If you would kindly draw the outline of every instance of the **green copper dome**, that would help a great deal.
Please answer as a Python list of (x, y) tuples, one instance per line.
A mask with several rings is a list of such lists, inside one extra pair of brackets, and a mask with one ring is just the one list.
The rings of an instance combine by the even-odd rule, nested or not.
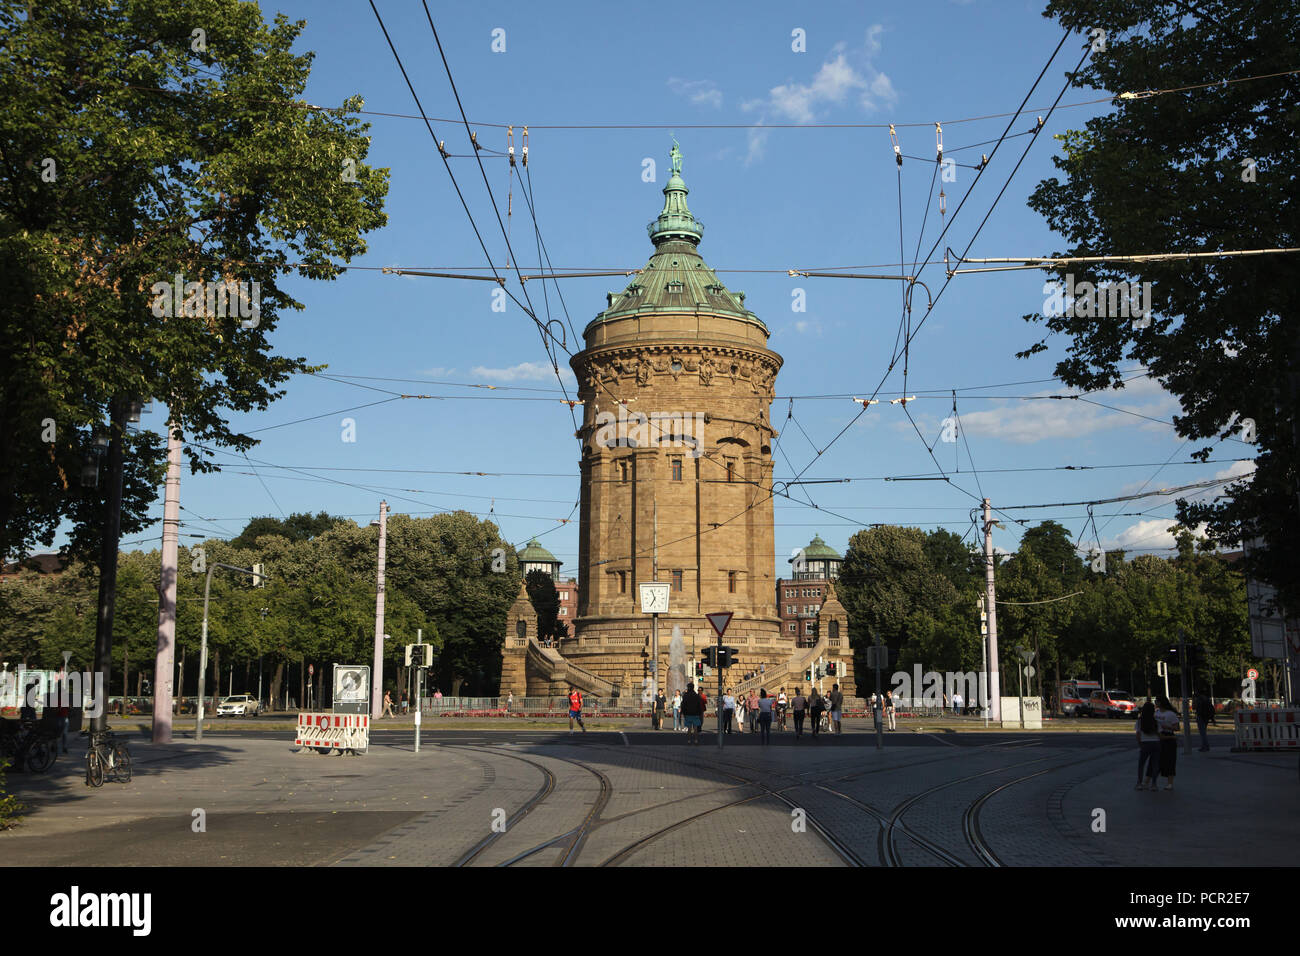
[(829, 547), (819, 535), (815, 535), (811, 542), (803, 550), (803, 557), (810, 560), (827, 559), (839, 561), (843, 560), (842, 556)]
[(680, 175), (682, 154), (675, 143), (670, 153), (672, 174), (663, 190), (665, 201), (660, 215), (647, 226), (655, 249), (647, 264), (621, 293), (607, 293), (608, 308), (593, 320), (592, 325), (613, 318), (636, 314), (701, 312), (732, 317), (756, 325), (767, 334), (768, 330), (761, 320), (744, 306), (745, 292), (728, 290), (700, 256), (697, 248), (702, 238), (703, 226), (690, 212), (686, 198), (688, 190)]
[(534, 539), (530, 539), (525, 548), (518, 553), (518, 557), (521, 563), (549, 563), (559, 565), (560, 563), (557, 558)]

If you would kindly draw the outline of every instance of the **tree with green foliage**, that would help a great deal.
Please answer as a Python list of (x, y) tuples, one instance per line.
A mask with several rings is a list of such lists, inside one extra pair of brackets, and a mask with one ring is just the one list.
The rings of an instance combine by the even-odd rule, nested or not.
[[(386, 577), (389, 588), (403, 592), (437, 630), (441, 643), (430, 677), (435, 686), (447, 693), (467, 684), (475, 697), (495, 693), (499, 683), (506, 614), (518, 591), (521, 577), (514, 548), (502, 538), (496, 525), (462, 511), (417, 518), (399, 514), (390, 516), (387, 523)], [(322, 548), (322, 559), (339, 562), (356, 574), (375, 575), (378, 529), (344, 522), (325, 532), (313, 541)], [(494, 571), (494, 552), (507, 555), (503, 572)]]
[(332, 516), (322, 511), (313, 516), (308, 513), (292, 513), (288, 517), (280, 519), (270, 516), (257, 517), (250, 520), (240, 534), (230, 541), (233, 547), (255, 550), (256, 541), (264, 535), (276, 535), (291, 541), (307, 541), (325, 532), (335, 525), (348, 519)]
[(534, 569), (525, 576), (525, 586), (531, 603), (537, 616), (538, 640), (544, 644), (553, 644), (559, 637), (559, 627), (563, 624), (559, 620), (559, 593), (550, 574), (540, 569)]
[(961, 561), (954, 554), (950, 532), (929, 535), (917, 528), (882, 526), (856, 532), (850, 539), (836, 589), (849, 617), (849, 638), (855, 652), (855, 668), (866, 674), (864, 648), (873, 642), (875, 634), (898, 655), (899, 666), (916, 661), (928, 669), (956, 669), (967, 658), (967, 630), (977, 626), (972, 592), (963, 622), (960, 608), (962, 598), (954, 579), (962, 580)]
[[(1070, 243), (1063, 256), (1095, 256), (1294, 247), (1300, 227), (1300, 178), (1294, 174), (1295, 129), (1300, 125), (1300, 83), (1294, 75), (1300, 23), (1293, 4), (1260, 0), (1050, 0), (1044, 15), (1105, 42), (1070, 79), (1075, 87), (1113, 92), (1112, 110), (1059, 137), (1064, 150), (1053, 162), (1065, 177), (1041, 181), (1028, 204)], [(1178, 435), (1204, 444), (1193, 456), (1203, 460), (1216, 450), (1256, 460), (1254, 478), (1237, 481), (1210, 502), (1179, 501), (1179, 522), (1194, 527), (1205, 521), (1211, 540), (1228, 545), (1262, 536), (1268, 548), (1250, 557), (1248, 568), (1278, 588), (1284, 606), (1300, 608), (1300, 565), (1289, 558), (1300, 532), (1297, 478), (1300, 473), (1300, 428), (1296, 376), (1300, 374), (1300, 301), (1295, 253), (1257, 256), (1069, 265), (1076, 282), (1152, 282), (1151, 322), (1097, 316), (1084, 309), (1025, 319), (1044, 323), (1049, 335), (1020, 354), (1044, 352), (1053, 333), (1068, 337), (1068, 357), (1058, 363), (1055, 374), (1070, 385), (1086, 389), (1122, 387), (1121, 367), (1137, 361), (1181, 402), (1182, 412), (1174, 420)]]
[[(121, 0), (92, 4), (71, 0), (0, 0), (0, 224), (0, 557), (24, 553), (38, 543), (48, 546), (66, 518), (73, 553), (95, 554), (106, 482), (89, 492), (78, 484), (82, 463), (112, 401), (157, 397), (180, 425), (193, 471), (215, 470), (213, 446), (248, 450), (256, 440), (229, 427), (228, 414), (269, 407), (290, 375), (310, 369), (306, 359), (274, 355), (269, 338), (286, 313), (303, 308), (283, 283), (287, 275), (330, 280), (367, 247), (362, 235), (383, 226), (387, 173), (364, 164), (370, 145), (355, 96), (333, 110), (301, 102), (313, 55), (291, 50), (304, 26), (280, 15), (266, 24), (257, 5), (236, 0)], [(166, 461), (162, 442), (151, 432), (127, 433), (121, 530), (127, 535), (143, 527)], [(181, 296), (160, 292), (180, 281)], [(235, 287), (234, 303), (220, 301)]]

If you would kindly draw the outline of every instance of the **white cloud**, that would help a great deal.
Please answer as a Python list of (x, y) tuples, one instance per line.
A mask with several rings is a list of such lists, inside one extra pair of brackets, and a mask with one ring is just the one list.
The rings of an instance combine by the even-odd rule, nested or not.
[(742, 102), (742, 109), (749, 111), (759, 110), (796, 123), (810, 123), (816, 120), (820, 108), (844, 103), (852, 93), (857, 93), (860, 105), (868, 112), (897, 101), (897, 95), (888, 76), (876, 69), (872, 63), (872, 58), (882, 50), (879, 37), (884, 28), (877, 23), (868, 30), (862, 47), (851, 51), (843, 41), (834, 45), (829, 59), (825, 60), (809, 82), (788, 82), (771, 88), (765, 98)]
[(747, 135), (747, 152), (744, 161), (744, 166), (749, 166), (754, 162), (763, 158), (766, 143), (771, 131), (764, 128), (750, 128)]
[(1256, 471), (1256, 463), (1252, 460), (1248, 461), (1238, 461), (1234, 462), (1227, 468), (1216, 472), (1215, 479), (1230, 478), (1236, 478), (1251, 475)]
[[(1173, 550), (1176, 545), (1172, 529), (1179, 527), (1175, 518), (1152, 518), (1137, 522), (1121, 531), (1115, 538), (1103, 539), (1103, 545), (1106, 550), (1124, 550), (1129, 552), (1161, 550)], [(1206, 525), (1192, 529), (1194, 536), (1201, 537), (1206, 534)]]
[(692, 104), (707, 106), (717, 109), (722, 107), (723, 95), (712, 80), (700, 80), (690, 81), (671, 76), (667, 82), (670, 89), (675, 93), (686, 97)]
[[(476, 365), (470, 372), (475, 377), (495, 381), (507, 382), (551, 380), (555, 378), (555, 372), (552, 367), (544, 363), (524, 362), (508, 368), (491, 368)], [(560, 366), (560, 375), (568, 379), (572, 379), (572, 371), (566, 366)]]
[(443, 378), (448, 377), (454, 374), (456, 370), (455, 368), (436, 367), (422, 370), (418, 374), (435, 378)]
[(813, 320), (799, 320), (794, 323), (794, 330), (799, 334), (811, 333), (821, 336), (822, 327), (820, 322)]
[[(1122, 390), (1109, 390), (1083, 395), (1088, 401), (1073, 399), (1052, 399), (1044, 396), (1062, 393), (1059, 389), (1039, 392), (1033, 400), (996, 401), (990, 409), (960, 412), (961, 421), (970, 436), (978, 435), (1024, 444), (1052, 439), (1073, 438), (1117, 428), (1140, 427), (1163, 433), (1171, 432), (1170, 426), (1144, 420), (1133, 415), (1166, 420), (1178, 409), (1177, 400), (1151, 378), (1136, 379)], [(1088, 402), (1097, 402), (1112, 408), (1104, 408)]]
[(873, 56), (880, 52), (882, 48), (878, 38), (885, 28), (880, 24), (873, 24), (867, 31), (865, 44), (866, 54), (869, 56)]
[[(888, 102), (893, 102), (897, 100), (897, 95), (888, 76), (883, 73), (879, 73), (872, 81), (869, 88), (872, 94), (882, 100)], [(863, 103), (868, 109), (873, 108), (867, 104)]]

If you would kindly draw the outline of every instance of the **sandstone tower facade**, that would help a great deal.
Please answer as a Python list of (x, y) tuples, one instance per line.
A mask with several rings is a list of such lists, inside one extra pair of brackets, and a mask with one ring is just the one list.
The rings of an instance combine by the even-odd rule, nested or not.
[[(739, 649), (740, 666), (726, 677), (735, 686), (744, 672), (764, 665), (767, 676), (800, 673), (812, 649), (796, 649), (795, 634), (783, 635), (776, 607), (771, 404), (782, 357), (767, 347), (769, 330), (744, 304), (744, 293), (727, 289), (698, 253), (704, 227), (689, 211), (679, 149), (674, 145), (662, 212), (647, 226), (654, 250), (648, 262), (623, 291), (608, 293), (607, 306), (584, 330), (585, 348), (571, 359), (584, 409), (579, 438), (581, 487), (577, 617), (570, 637), (556, 648), (574, 676), (595, 678), (588, 690), (639, 694), (650, 671), (651, 616), (640, 611), (639, 584), (656, 580), (671, 585), (669, 612), (659, 615), (659, 671), (661, 687), (669, 667), (669, 638), (674, 624), (681, 627), (688, 654), (717, 639), (704, 616), (717, 610), (734, 613), (724, 642)], [(551, 682), (559, 664), (545, 662), (524, 636), (511, 632), (506, 641), (507, 673), (524, 673), (529, 695)]]

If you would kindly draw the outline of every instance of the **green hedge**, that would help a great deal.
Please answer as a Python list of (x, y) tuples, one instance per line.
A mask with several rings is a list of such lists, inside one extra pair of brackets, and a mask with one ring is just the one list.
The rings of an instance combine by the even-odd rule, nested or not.
[(0, 761), (0, 830), (4, 830), (16, 825), (22, 820), (20, 814), (25, 806), (15, 797), (5, 792), (5, 771), (10, 765), (6, 762)]

